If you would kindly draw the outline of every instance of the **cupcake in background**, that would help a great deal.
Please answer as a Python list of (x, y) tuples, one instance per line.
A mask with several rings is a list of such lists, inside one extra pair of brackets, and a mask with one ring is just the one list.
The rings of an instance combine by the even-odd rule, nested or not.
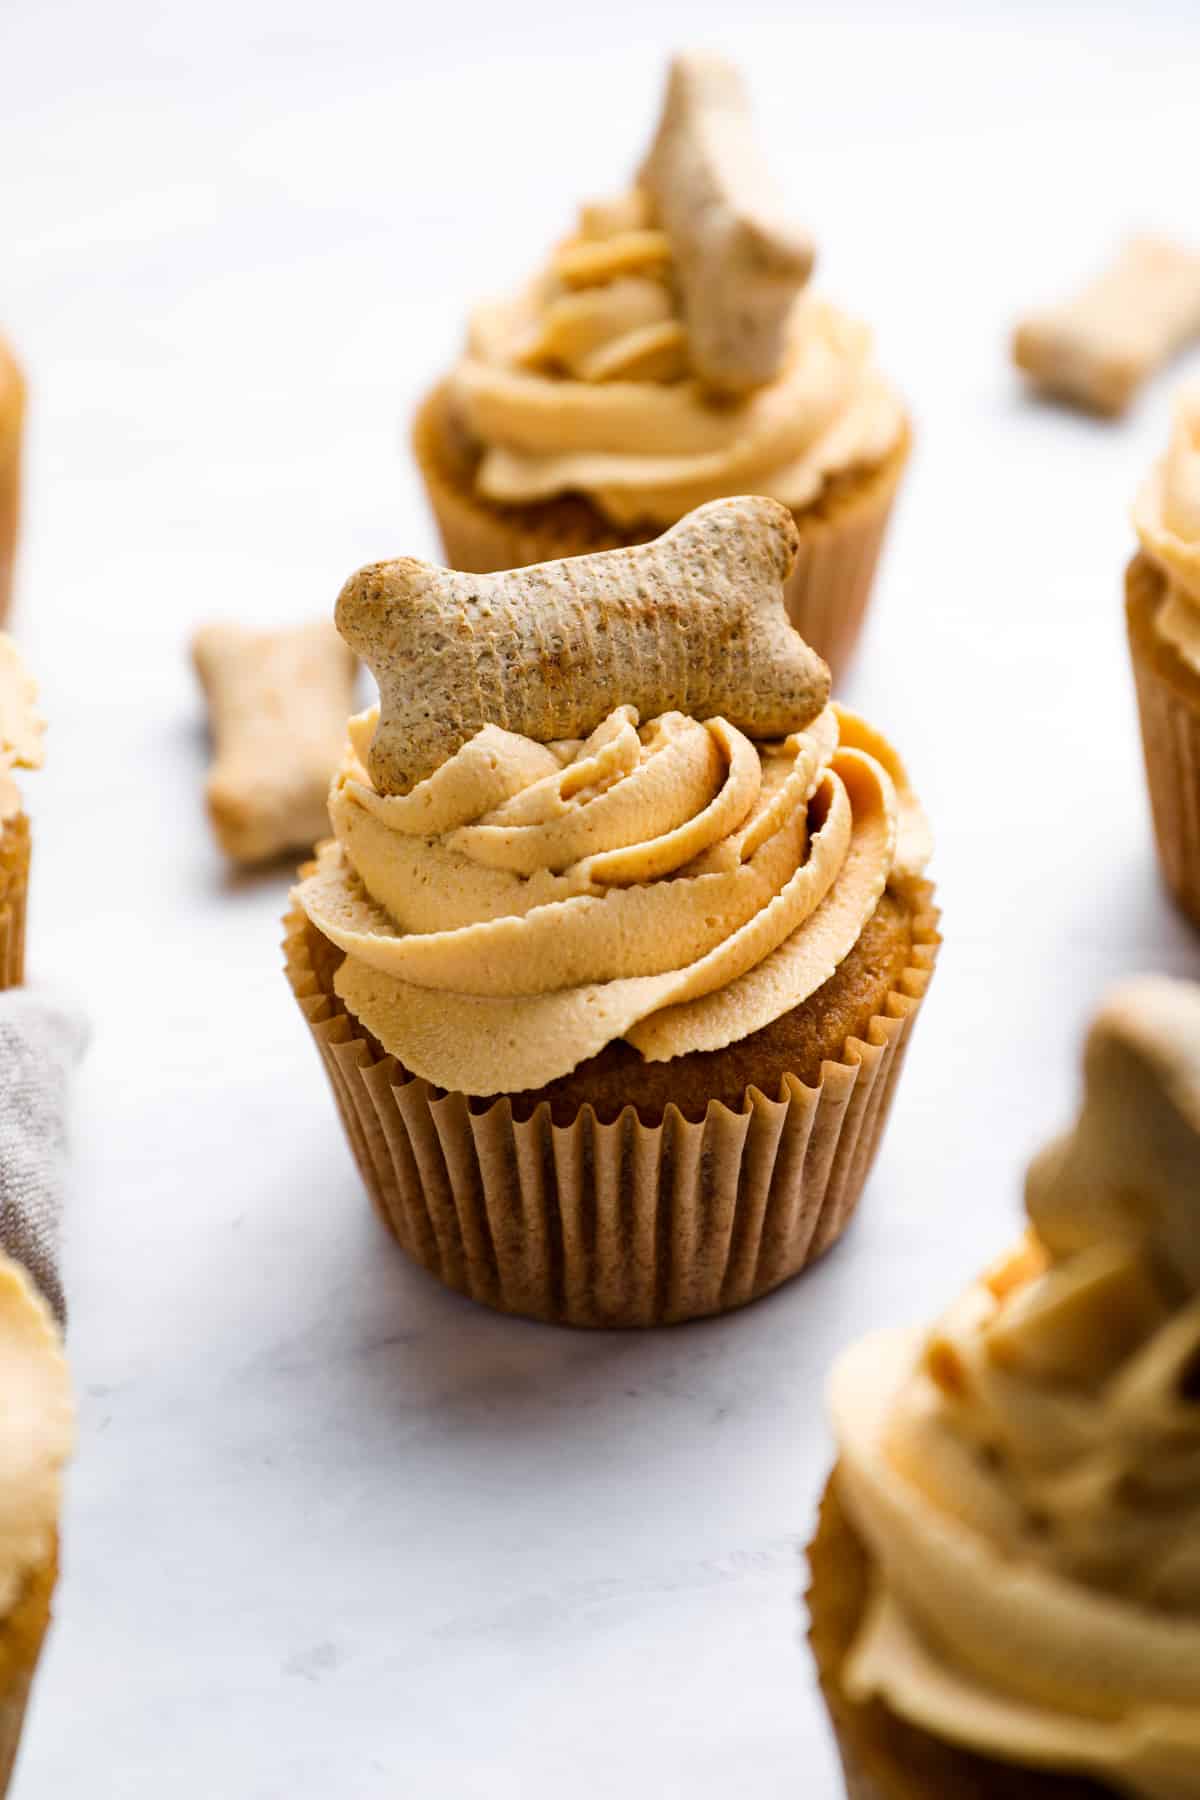
[(853, 1800), (1076, 1800), (1108, 1794), (1174, 1800), (1200, 1795), (1200, 986), (1147, 976), (1114, 990), (1094, 1022), (1086, 1045), (1084, 1102), (1074, 1129), (1036, 1158), (1027, 1177), (1027, 1236), (955, 1304), (932, 1332), (878, 1332), (846, 1352), (833, 1371), (830, 1406), (840, 1455), (811, 1550), (811, 1639)]
[(355, 719), (329, 802), (334, 838), (303, 873), (286, 926), (286, 970), (323, 1060), (361, 1171), (379, 1214), (409, 1254), (446, 1284), (500, 1310), (572, 1325), (653, 1325), (731, 1310), (797, 1274), (845, 1230), (872, 1164), (938, 943), (924, 820), (896, 752), (870, 725), (828, 702), (828, 671), (785, 622), (781, 591), (797, 551), (798, 529), (783, 506), (757, 497), (708, 504), (651, 545), (469, 579), (408, 559), (359, 571), (338, 601), (338, 628), (380, 681), (382, 707)]
[(1135, 504), (1134, 519), (1141, 545), (1126, 574), (1126, 611), (1155, 836), (1164, 877), (1179, 906), (1200, 925), (1200, 384), (1179, 395), (1168, 452), (1144, 483)]
[(0, 1426), (0, 1794), (7, 1791), (18, 1748), (26, 1706), (50, 1617), (51, 1602), (57, 1578), (57, 1545), (62, 1469), (73, 1445), (74, 1430), (69, 1381), (59, 1333), (49, 1309), (21, 1266), (0, 1253), (0, 1358), (4, 1372)]
[(26, 905), (31, 851), (30, 820), (23, 809), (21, 792), (11, 773), (15, 768), (34, 769), (42, 766), (44, 724), (36, 709), (36, 685), (28, 674), (13, 639), (0, 632), (0, 990), (19, 985), (24, 978)]
[(22, 439), (25, 398), (25, 388), (20, 369), (4, 339), (0, 335), (0, 625), (7, 618), (11, 605), (19, 523)]
[(747, 98), (738, 71), (717, 57), (692, 54), (674, 60), (655, 142), (630, 188), (614, 200), (582, 207), (575, 229), (518, 297), (477, 307), (460, 363), (424, 402), (415, 425), (415, 448), (450, 565), (461, 570), (490, 571), (646, 541), (713, 497), (762, 492), (791, 509), (800, 537), (785, 599), (793, 624), (840, 677), (859, 635), (889, 514), (910, 447), (906, 410), (875, 364), (867, 328), (807, 290), (814, 252), (806, 236), (786, 221), (752, 141)]

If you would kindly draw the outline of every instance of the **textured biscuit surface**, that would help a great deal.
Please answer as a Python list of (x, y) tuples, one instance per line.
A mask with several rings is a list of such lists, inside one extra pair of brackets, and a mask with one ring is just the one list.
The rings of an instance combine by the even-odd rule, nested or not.
[(217, 840), (230, 859), (247, 864), (265, 860), (289, 850), (309, 848), (328, 831), (327, 791), (343, 745), (346, 718), (352, 707), (356, 663), (328, 621), (271, 631), (256, 631), (231, 623), (206, 624), (195, 633), (192, 648), (194, 665), (207, 700), (215, 754), (205, 790), (209, 816)]
[(671, 65), (661, 122), (640, 176), (669, 238), (678, 272), (693, 368), (712, 387), (738, 393), (770, 381), (781, 371), (787, 350), (787, 323), (796, 297), (811, 273), (815, 254), (810, 239), (783, 220), (774, 207), (771, 182), (752, 135), (748, 99), (738, 70), (718, 56), (696, 53), (676, 57)]
[(585, 736), (618, 704), (634, 705), (645, 720), (675, 708), (700, 719), (720, 715), (755, 739), (783, 736), (812, 722), (829, 698), (829, 669), (787, 623), (781, 592), (798, 550), (798, 531), (789, 510), (763, 497), (740, 497), (701, 506), (662, 537), (648, 544), (488, 575), (459, 574), (409, 558), (367, 566), (346, 583), (337, 605), (337, 628), (377, 677), (381, 702), (380, 722), (369, 755), (370, 775), (380, 792), (404, 795), (488, 723), (543, 742)]
[(1157, 237), (1139, 236), (1128, 241), (1106, 269), (1076, 295), (1055, 307), (1031, 315), (1019, 323), (1013, 337), (1013, 361), (1045, 393), (1103, 416), (1115, 417), (1126, 410), (1143, 381), (1182, 346), (1200, 335), (1200, 254)]

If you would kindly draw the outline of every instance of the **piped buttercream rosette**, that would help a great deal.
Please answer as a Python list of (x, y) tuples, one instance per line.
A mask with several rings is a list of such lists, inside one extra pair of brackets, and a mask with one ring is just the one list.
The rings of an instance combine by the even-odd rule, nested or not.
[(312, 923), (347, 955), (335, 985), (346, 1006), (415, 1073), (445, 1088), (480, 1094), (542, 1086), (622, 1036), (653, 1061), (721, 1047), (768, 1024), (815, 992), (852, 948), (893, 871), (918, 869), (928, 851), (920, 815), (894, 751), (852, 714), (831, 705), (808, 727), (779, 742), (757, 744), (719, 718), (698, 722), (674, 711), (641, 725), (632, 707), (616, 707), (585, 741), (546, 745), (488, 726), (404, 797), (379, 794), (363, 766), (375, 716), (360, 716), (330, 799), (335, 838), (297, 894)]

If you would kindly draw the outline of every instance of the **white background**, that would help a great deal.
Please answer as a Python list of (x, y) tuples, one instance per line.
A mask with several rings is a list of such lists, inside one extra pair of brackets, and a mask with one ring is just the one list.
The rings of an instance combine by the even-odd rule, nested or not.
[[(1023, 1161), (1072, 1106), (1080, 1023), (1110, 977), (1147, 966), (1197, 973), (1197, 941), (1164, 902), (1154, 874), (1120, 606), (1131, 491), (1166, 434), (1171, 377), (1155, 384), (1126, 425), (1103, 427), (1024, 401), (1005, 359), (1006, 332), (1021, 308), (1073, 284), (1138, 222), (1199, 238), (1195, 6), (1011, 5), (981, 14), (879, 6), (465, 4), (209, 0), (205, 6), (8, 0), (0, 18), (0, 314), (31, 370), (32, 424), (18, 631), (43, 679), (52, 760), (27, 786), (38, 838), (30, 937), (35, 975), (79, 992), (96, 1025), (79, 1104), (68, 1270), (81, 1435), (65, 1526), (65, 1574), (16, 1785), (20, 1799), (209, 1800), (819, 1797), (841, 1793), (800, 1630), (801, 1551), (829, 1460), (821, 1391), (830, 1356), (870, 1324), (926, 1317), (1015, 1231)], [(230, 878), (207, 837), (200, 801), (205, 749), (185, 641), (200, 618), (286, 621), (327, 611), (351, 568), (380, 555), (436, 550), (401, 424), (456, 348), (469, 299), (522, 277), (586, 196), (620, 185), (651, 131), (665, 51), (681, 42), (726, 47), (745, 64), (779, 181), (821, 244), (820, 286), (869, 317), (916, 418), (918, 445), (850, 697), (902, 747), (933, 818), (947, 945), (858, 1224), (823, 1267), (744, 1315), (656, 1335), (572, 1335), (487, 1315), (412, 1270), (369, 1215), (276, 949), (287, 874)]]

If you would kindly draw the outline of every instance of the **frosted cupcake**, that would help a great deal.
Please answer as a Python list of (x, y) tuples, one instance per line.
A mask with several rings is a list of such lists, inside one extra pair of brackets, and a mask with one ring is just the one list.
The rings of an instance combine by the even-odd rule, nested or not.
[(645, 541), (714, 497), (759, 492), (792, 510), (799, 548), (785, 597), (793, 624), (840, 675), (857, 639), (910, 437), (904, 407), (875, 365), (868, 329), (807, 289), (814, 253), (805, 235), (786, 223), (751, 140), (746, 95), (736, 70), (713, 56), (688, 55), (673, 62), (656, 141), (630, 189), (615, 201), (584, 206), (575, 229), (518, 297), (476, 308), (463, 358), (421, 408), (413, 440), (450, 565), (464, 570), (495, 570)]
[(1136, 684), (1152, 813), (1160, 861), (1167, 884), (1183, 910), (1200, 925), (1200, 389), (1197, 385), (1179, 396), (1169, 450), (1139, 492), (1134, 515), (1142, 549), (1128, 567), (1126, 582), (1127, 625)]
[(845, 1229), (871, 1165), (937, 944), (923, 819), (896, 752), (865, 722), (828, 703), (828, 671), (786, 624), (781, 594), (797, 545), (788, 510), (753, 498), (707, 505), (654, 544), (488, 577), (458, 575), (408, 560), (360, 571), (338, 601), (338, 628), (379, 679), (383, 709), (355, 719), (329, 804), (334, 836), (298, 887), (285, 941), (289, 977), (320, 1047), (360, 1167), (379, 1212), (410, 1254), (448, 1284), (501, 1309), (572, 1324), (655, 1324), (738, 1307), (797, 1273)]
[(31, 849), (30, 823), (23, 807), (21, 794), (11, 772), (16, 768), (33, 769), (42, 766), (43, 723), (35, 708), (36, 686), (28, 674), (12, 639), (0, 632), (0, 989), (18, 986), (24, 978), (26, 909)]
[(4, 339), (0, 336), (0, 625), (10, 611), (19, 522), (22, 442), (25, 392), (21, 371)]
[(50, 1607), (57, 1576), (57, 1538), (62, 1468), (73, 1443), (73, 1417), (68, 1378), (57, 1329), (47, 1307), (18, 1265), (0, 1254), (0, 1359), (3, 1405), (0, 1409), (0, 1793), (7, 1790), (19, 1742), (27, 1700), (50, 1617)]
[(932, 1332), (879, 1332), (850, 1350), (834, 1369), (830, 1401), (840, 1456), (811, 1552), (812, 1641), (853, 1799), (1083, 1800), (1083, 1796), (1132, 1795), (1142, 1800), (1193, 1800), (1200, 1792), (1200, 987), (1146, 977), (1113, 992), (1087, 1040), (1084, 1104), (1074, 1130), (1035, 1159), (1025, 1191), (1030, 1231), (1013, 1253), (964, 1294)]

